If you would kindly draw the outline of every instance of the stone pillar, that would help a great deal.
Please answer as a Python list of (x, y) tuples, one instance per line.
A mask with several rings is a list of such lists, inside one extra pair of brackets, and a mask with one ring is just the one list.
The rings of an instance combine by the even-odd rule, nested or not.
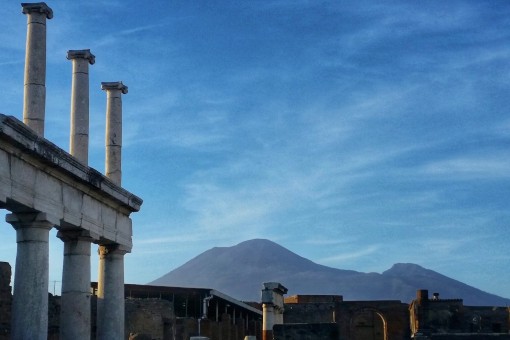
[(36, 132), (39, 136), (44, 136), (45, 103), (46, 93), (45, 85), (46, 73), (46, 19), (51, 19), (53, 15), (52, 9), (43, 2), (39, 3), (22, 3), (23, 8), (22, 12), (27, 15), (27, 21), (28, 25), (27, 29), (26, 52), (24, 83), (24, 93), (23, 122)]
[(91, 54), (89, 49), (84, 50), (70, 50), (67, 54), (67, 59), (72, 60), (73, 69), (72, 74), (71, 112), (70, 154), (74, 156), (86, 166), (88, 163), (89, 125), (89, 64), (95, 64), (95, 56)]
[(273, 326), (276, 324), (283, 324), (283, 320), (284, 300), (283, 295), (287, 293), (287, 288), (276, 282), (267, 282), (263, 284), (261, 303), (262, 301), (263, 313), (262, 340), (269, 340), (273, 339)]
[(96, 336), (98, 340), (124, 340), (125, 303), (124, 282), (124, 255), (128, 252), (117, 245), (99, 245), (99, 267), (98, 280), (97, 303), (97, 334)]
[(48, 279), (49, 257), (49, 231), (58, 221), (50, 221), (46, 213), (14, 213), (6, 215), (6, 221), (16, 229), (17, 241), (17, 249), (13, 297), (11, 332), (11, 339), (46, 339), (48, 330)]
[(120, 82), (101, 82), (102, 89), (107, 92), (106, 128), (106, 148), (105, 171), (105, 175), (109, 178), (116, 184), (120, 186), (121, 184), (121, 157), (122, 135), (122, 104), (121, 95), (128, 93), (128, 88)]
[(57, 235), (64, 243), (64, 257), (62, 279), (61, 306), (60, 319), (60, 339), (86, 340), (90, 340), (91, 336), (91, 320), (90, 283), (91, 279), (90, 266), (91, 244), (92, 238), (84, 231), (59, 231)]
[(272, 304), (265, 304), (264, 302), (263, 307), (263, 315), (262, 336), (262, 340), (269, 340), (273, 339), (273, 325), (275, 324), (274, 319), (274, 309)]
[[(98, 340), (124, 339), (124, 256), (129, 250), (122, 248), (119, 244), (99, 245), (99, 257), (98, 289), (97, 336)], [(106, 129), (106, 142), (105, 175), (117, 185), (121, 186), (121, 156), (122, 134), (122, 104), (121, 95), (128, 93), (128, 88), (120, 82), (101, 82), (101, 88), (107, 92)]]

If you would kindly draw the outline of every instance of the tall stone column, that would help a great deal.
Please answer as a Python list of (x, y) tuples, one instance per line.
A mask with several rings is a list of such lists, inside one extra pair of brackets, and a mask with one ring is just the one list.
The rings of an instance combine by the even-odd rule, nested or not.
[[(57, 235), (64, 243), (64, 256), (62, 280), (60, 323), (60, 339), (89, 340), (91, 336), (90, 297), (90, 283), (91, 279), (90, 266), (91, 243), (93, 240), (86, 231), (67, 231), (61, 230)], [(89, 113), (89, 64), (94, 64), (96, 57), (87, 50), (70, 50), (67, 54), (67, 59), (72, 60), (73, 67), (72, 78), (71, 111), (70, 153), (84, 164), (88, 165)]]
[(105, 175), (109, 178), (116, 184), (120, 186), (121, 184), (121, 158), (122, 136), (122, 102), (121, 95), (128, 93), (128, 88), (120, 82), (101, 82), (102, 89), (107, 92), (106, 128), (106, 136), (105, 141), (106, 146), (105, 169)]
[(49, 257), (49, 231), (58, 221), (50, 221), (47, 215), (43, 213), (14, 213), (6, 215), (6, 221), (16, 229), (17, 241), (17, 249), (13, 295), (11, 334), (11, 339), (47, 339), (48, 323), (48, 279)]
[(60, 339), (86, 340), (90, 340), (91, 336), (91, 317), (90, 286), (91, 278), (90, 267), (91, 243), (92, 239), (86, 231), (59, 231), (57, 235), (64, 243), (64, 254), (62, 280), (60, 321)]
[(98, 340), (124, 340), (125, 305), (124, 282), (124, 255), (128, 252), (117, 245), (99, 245), (99, 264), (97, 302), (97, 332), (96, 336)]
[[(124, 339), (124, 269), (124, 256), (129, 250), (115, 244), (99, 245), (98, 301), (97, 324), (97, 340)], [(128, 93), (128, 88), (120, 82), (102, 82), (101, 87), (107, 94), (106, 127), (106, 140), (105, 175), (116, 184), (121, 186), (121, 157), (122, 135), (122, 104), (121, 95)]]
[(27, 21), (28, 25), (27, 29), (26, 52), (24, 83), (24, 93), (23, 122), (35, 131), (39, 136), (44, 136), (45, 103), (46, 95), (45, 81), (46, 77), (46, 19), (51, 19), (53, 15), (52, 9), (43, 2), (38, 3), (22, 3), (23, 13), (27, 15)]
[(72, 81), (71, 104), (71, 123), (70, 146), (70, 153), (83, 163), (88, 164), (89, 127), (89, 64), (92, 65), (95, 63), (95, 56), (91, 54), (89, 49), (84, 50), (70, 50), (67, 54), (67, 59), (72, 60)]

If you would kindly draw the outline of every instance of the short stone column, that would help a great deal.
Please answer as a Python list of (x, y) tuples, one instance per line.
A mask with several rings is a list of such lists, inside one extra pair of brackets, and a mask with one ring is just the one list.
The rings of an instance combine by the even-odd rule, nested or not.
[(96, 338), (99, 340), (124, 340), (125, 309), (124, 276), (124, 256), (127, 252), (117, 245), (99, 245), (99, 268), (98, 279), (97, 302), (97, 331)]
[(71, 50), (67, 52), (67, 59), (72, 60), (72, 80), (71, 103), (71, 122), (70, 145), (70, 154), (74, 156), (84, 164), (88, 164), (89, 127), (89, 65), (95, 64), (95, 56), (91, 54), (89, 49), (84, 50)]
[(106, 146), (105, 169), (105, 175), (109, 178), (116, 184), (120, 186), (121, 184), (121, 158), (122, 136), (122, 100), (121, 95), (128, 93), (128, 88), (121, 82), (101, 82), (102, 89), (107, 92), (106, 128), (106, 136), (105, 141)]
[(49, 231), (58, 221), (54, 220), (50, 221), (49, 216), (43, 213), (15, 213), (6, 215), (6, 221), (16, 229), (17, 243), (17, 249), (13, 295), (11, 334), (11, 338), (31, 340), (36, 339), (47, 339), (48, 325), (48, 283), (49, 253)]
[(64, 257), (62, 279), (60, 322), (60, 339), (86, 340), (90, 340), (91, 336), (91, 298), (90, 285), (91, 279), (90, 266), (91, 245), (92, 239), (87, 231), (59, 231), (57, 235), (64, 243)]
[(262, 340), (269, 340), (273, 339), (273, 326), (276, 324), (283, 324), (284, 299), (283, 295), (287, 293), (287, 288), (276, 282), (267, 282), (263, 284), (261, 303), (262, 301), (263, 313)]
[(35, 131), (39, 136), (44, 136), (45, 103), (46, 95), (45, 81), (46, 77), (46, 19), (51, 19), (53, 15), (52, 9), (43, 2), (38, 3), (22, 3), (23, 8), (22, 12), (27, 15), (27, 21), (28, 25), (27, 29), (26, 54), (24, 80), (24, 94), (23, 117), (23, 122)]

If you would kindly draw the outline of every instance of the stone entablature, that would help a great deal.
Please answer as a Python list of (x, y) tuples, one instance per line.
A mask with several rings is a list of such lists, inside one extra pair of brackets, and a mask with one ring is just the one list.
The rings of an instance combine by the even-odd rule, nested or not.
[(59, 229), (73, 228), (88, 231), (93, 239), (119, 244), (129, 252), (132, 246), (132, 225), (128, 214), (138, 211), (142, 203), (140, 198), (115, 184), (99, 172), (81, 163), (68, 153), (38, 135), (16, 118), (0, 114), (0, 204), (12, 212), (43, 211)]

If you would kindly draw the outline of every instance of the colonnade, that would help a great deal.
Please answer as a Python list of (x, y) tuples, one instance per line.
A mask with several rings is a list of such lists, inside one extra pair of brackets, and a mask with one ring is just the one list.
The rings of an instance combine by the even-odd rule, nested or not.
[[(105, 82), (100, 85), (107, 95), (106, 126), (106, 175), (102, 176), (88, 166), (89, 112), (89, 65), (94, 64), (95, 56), (88, 50), (70, 50), (66, 57), (72, 61), (72, 70), (70, 156), (44, 140), (46, 59), (46, 20), (53, 18), (53, 11), (44, 3), (21, 3), (28, 22), (24, 90), (23, 123), (30, 129), (25, 129), (12, 119), (6, 118), (1, 122), (8, 128), (2, 129), (12, 140), (23, 139), (32, 149), (12, 150), (17, 143), (2, 145), (0, 156), (8, 160), (0, 168), (0, 182), (7, 182), (11, 190), (0, 194), (0, 205), (12, 212), (5, 218), (16, 230), (17, 242), (11, 332), (12, 339), (46, 339), (48, 324), (49, 231), (55, 226), (58, 230), (57, 236), (64, 242), (64, 251), (60, 324), (60, 339), (91, 339), (91, 320), (90, 259), (92, 242), (99, 245), (97, 339), (124, 339), (124, 255), (131, 251), (132, 226), (128, 214), (139, 210), (142, 200), (121, 188), (122, 104), (121, 95), (127, 93), (127, 87), (121, 82)], [(17, 167), (8, 173), (20, 172), (20, 179), (4, 175), (3, 167)], [(24, 152), (30, 153), (30, 157), (18, 157)]]

